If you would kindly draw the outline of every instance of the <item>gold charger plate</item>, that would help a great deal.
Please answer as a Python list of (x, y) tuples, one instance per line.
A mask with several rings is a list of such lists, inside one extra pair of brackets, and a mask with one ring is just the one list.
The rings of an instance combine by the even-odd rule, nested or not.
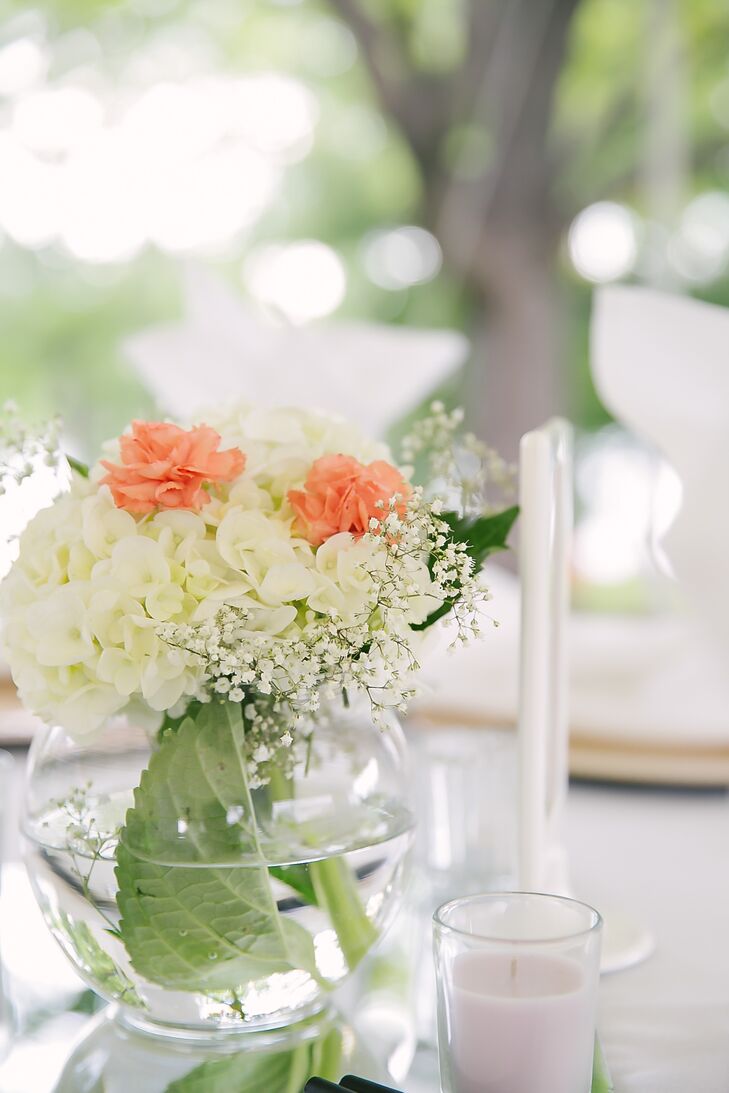
[[(571, 776), (578, 779), (653, 785), (722, 788), (729, 786), (729, 742), (685, 741), (647, 739), (638, 733), (603, 731), (573, 725), (570, 735), (569, 764)], [(451, 727), (481, 729), (515, 729), (515, 719), (496, 714), (477, 717), (473, 711), (432, 709), (423, 704), (408, 721), (408, 728), (445, 729)]]

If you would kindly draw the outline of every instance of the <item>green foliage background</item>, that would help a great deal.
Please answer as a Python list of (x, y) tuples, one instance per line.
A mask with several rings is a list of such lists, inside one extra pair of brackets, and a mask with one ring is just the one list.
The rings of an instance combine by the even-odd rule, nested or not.
[[(422, 221), (423, 179), (393, 120), (381, 114), (362, 63), (337, 64), (350, 35), (324, 0), (277, 4), (270, 0), (188, 0), (156, 5), (160, 15), (141, 14), (153, 6), (100, 0), (45, 0), (39, 7), (53, 38), (83, 26), (93, 31), (102, 46), (100, 65), (112, 80), (139, 45), (183, 27), (209, 45), (222, 71), (278, 70), (301, 78), (318, 98), (320, 115), (312, 154), (288, 170), (281, 197), (218, 266), (240, 288), (240, 264), (249, 249), (262, 240), (317, 238), (335, 246), (348, 267), (348, 291), (339, 316), (469, 329), (478, 305), (456, 277), (443, 271), (430, 283), (395, 292), (376, 287), (366, 276), (361, 262), (361, 241), (373, 228)], [(89, 267), (58, 251), (28, 252), (5, 239), (0, 242), (0, 398), (15, 397), (30, 416), (61, 411), (80, 454), (87, 457), (104, 437), (118, 432), (131, 415), (151, 412), (150, 400), (119, 354), (120, 339), (146, 325), (175, 317), (181, 310), (178, 260), (150, 249), (128, 265)], [(629, 0), (583, 0), (575, 17), (566, 60), (560, 74), (554, 118), (557, 134), (573, 152), (558, 169), (558, 187), (566, 208), (577, 210), (603, 197), (627, 202), (640, 211), (640, 158), (645, 122), (640, 97), (646, 46), (645, 5)], [(725, 129), (717, 118), (716, 101), (729, 98), (726, 47), (729, 38), (729, 7), (721, 0), (678, 0), (682, 43), (689, 74), (685, 124), (692, 154), (689, 196), (707, 189), (725, 189), (729, 170)], [(464, 5), (444, 0), (362, 0), (367, 11), (405, 38), (412, 62), (421, 72), (456, 72), (464, 52)], [(587, 363), (587, 330), (591, 291), (563, 258), (561, 274), (567, 317), (566, 357), (573, 416), (588, 429), (606, 420), (590, 384)], [(476, 164), (489, 153), (487, 137), (456, 126), (441, 153), (446, 158), (465, 143)], [(0, 7), (0, 41), (9, 39), (29, 13), (19, 0), (6, 0)], [(729, 280), (725, 276), (699, 290), (706, 298), (729, 304)]]

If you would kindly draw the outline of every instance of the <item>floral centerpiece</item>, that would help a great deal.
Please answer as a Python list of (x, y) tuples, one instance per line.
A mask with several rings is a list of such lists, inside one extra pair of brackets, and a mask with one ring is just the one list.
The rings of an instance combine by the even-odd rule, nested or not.
[(487, 591), (478, 572), (486, 555), (504, 546), (517, 510), (484, 511), (482, 484), (504, 468), (471, 438), (454, 447), (459, 418), (438, 406), (407, 440), (405, 459), (422, 460), (429, 451), (442, 499), (411, 484), (411, 470), (350, 424), (310, 411), (235, 407), (190, 428), (168, 422), (134, 422), (90, 470), (73, 461), (70, 488), (33, 519), (20, 539), (18, 559), (0, 589), (5, 649), (21, 698), (49, 727), (35, 743), (25, 824), (32, 880), (48, 923), (82, 975), (132, 1022), (195, 1034), (222, 1029), (277, 1027), (321, 1007), (323, 998), (365, 955), (394, 913), (412, 824), (403, 789), (402, 750), (395, 714), (408, 705), (426, 631), (448, 615), (457, 641), (477, 635)]

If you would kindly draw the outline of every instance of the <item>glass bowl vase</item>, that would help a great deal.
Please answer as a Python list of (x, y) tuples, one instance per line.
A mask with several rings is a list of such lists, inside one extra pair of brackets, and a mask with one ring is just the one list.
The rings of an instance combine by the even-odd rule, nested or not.
[(167, 1036), (206, 1040), (244, 1032), (285, 1028), (322, 1010), (331, 991), (348, 976), (390, 924), (400, 902), (413, 824), (405, 793), (404, 741), (395, 717), (374, 724), (367, 704), (329, 703), (305, 730), (276, 725), (275, 746), (251, 740), (243, 703), (216, 701), (198, 706), (154, 736), (128, 717), (113, 717), (92, 739), (78, 741), (57, 726), (43, 730), (31, 748), (23, 825), (30, 878), (46, 922), (84, 982), (116, 1006), (122, 1023)]

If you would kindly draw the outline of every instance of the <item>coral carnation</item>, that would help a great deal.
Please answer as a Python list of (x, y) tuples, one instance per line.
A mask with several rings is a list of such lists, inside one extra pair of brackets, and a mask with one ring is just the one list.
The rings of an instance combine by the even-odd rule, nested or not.
[(315, 547), (337, 533), (349, 532), (359, 537), (368, 530), (371, 518), (383, 519), (383, 508), (397, 494), (396, 511), (402, 516), (405, 511), (405, 503), (412, 493), (411, 487), (395, 467), (381, 459), (365, 465), (349, 455), (324, 455), (314, 462), (306, 479), (304, 489), (289, 491), (288, 498), (309, 541)]
[(209, 501), (209, 495), (203, 487), (204, 483), (230, 482), (241, 474), (245, 465), (245, 456), (237, 447), (218, 452), (221, 436), (206, 424), (186, 430), (170, 423), (133, 421), (131, 433), (120, 436), (121, 465), (102, 460), (102, 466), (109, 472), (100, 482), (109, 486), (116, 506), (136, 514), (148, 513), (157, 508), (198, 510)]

